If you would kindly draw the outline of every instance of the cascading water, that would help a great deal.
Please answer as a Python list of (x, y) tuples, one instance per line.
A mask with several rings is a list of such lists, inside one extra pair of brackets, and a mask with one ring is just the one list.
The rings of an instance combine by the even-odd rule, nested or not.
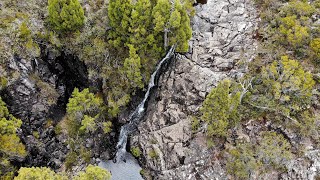
[(125, 124), (120, 130), (119, 139), (116, 147), (117, 149), (116, 155), (113, 160), (114, 161), (110, 160), (106, 162), (100, 162), (98, 166), (105, 168), (111, 172), (112, 176), (112, 180), (142, 180), (140, 173), (141, 168), (136, 160), (130, 153), (126, 152), (126, 148), (127, 140), (128, 136), (137, 129), (138, 124), (143, 116), (145, 111), (145, 105), (150, 95), (151, 90), (155, 87), (158, 79), (160, 75), (160, 71), (164, 64), (170, 59), (171, 59), (174, 54), (175, 47), (173, 45), (170, 49), (166, 55), (158, 64), (153, 74), (152, 74), (149, 82), (147, 91), (142, 101), (135, 110), (129, 117), (129, 123)]
[(156, 85), (156, 79), (158, 79), (160, 75), (160, 70), (163, 65), (164, 64), (170, 59), (171, 59), (174, 54), (175, 46), (172, 46), (166, 55), (158, 64), (155, 70), (151, 76), (149, 81), (148, 88), (143, 100), (138, 106), (132, 114), (130, 114), (129, 119), (129, 123), (122, 126), (120, 133), (118, 142), (116, 147), (117, 149), (116, 155), (114, 159), (114, 163), (115, 162), (125, 159), (122, 159), (126, 151), (126, 146), (128, 135), (132, 133), (137, 127), (137, 126), (144, 114), (145, 110), (145, 105), (149, 97), (150, 93), (150, 92)]

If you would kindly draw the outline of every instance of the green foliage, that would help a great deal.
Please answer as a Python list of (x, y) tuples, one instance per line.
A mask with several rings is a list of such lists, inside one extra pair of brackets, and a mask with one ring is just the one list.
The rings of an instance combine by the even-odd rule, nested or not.
[(112, 128), (111, 130), (112, 124), (112, 122), (110, 121), (106, 122), (103, 122), (102, 125), (103, 132), (107, 134), (107, 133), (111, 132)]
[[(151, 1), (153, 0), (139, 0), (135, 1), (127, 0), (110, 0), (108, 7), (108, 16), (110, 29), (107, 33), (109, 47), (116, 50), (111, 53), (110, 62), (107, 66), (102, 63), (102, 67), (101, 75), (104, 80), (104, 90), (109, 107), (108, 112), (111, 117), (115, 117), (119, 112), (121, 107), (126, 105), (129, 101), (132, 94), (134, 94), (137, 88), (142, 89), (144, 85), (148, 82), (151, 74), (157, 62), (163, 55), (165, 51), (164, 44), (165, 30), (171, 31), (167, 36), (167, 46), (171, 45), (178, 44), (177, 50), (181, 52), (188, 50), (188, 41), (191, 37), (191, 32), (189, 14), (191, 1), (176, 2), (172, 4), (167, 0)], [(92, 45), (87, 51), (92, 52)], [(173, 24), (169, 25), (169, 20)], [(170, 12), (172, 8), (174, 11)]]
[(177, 44), (176, 52), (186, 52), (190, 49), (187, 48), (189, 47), (188, 42), (189, 40), (192, 36), (192, 30), (190, 24), (190, 20), (186, 7), (185, 7), (181, 4), (179, 0), (175, 0), (175, 9), (171, 14), (171, 16), (169, 20), (169, 23), (171, 27), (171, 31), (170, 44), (171, 45)]
[(148, 152), (148, 156), (153, 159), (157, 159), (159, 156), (155, 150), (153, 149)]
[(0, 90), (6, 87), (8, 83), (8, 82), (7, 78), (3, 77), (0, 76)]
[[(317, 5), (320, 1), (291, 0), (286, 3), (284, 1), (272, 0), (262, 1), (258, 0), (259, 5), (262, 9), (261, 15), (262, 21), (265, 26), (258, 31), (263, 36), (263, 42), (260, 42), (260, 49), (257, 58), (250, 63), (252, 69), (250, 73), (246, 76), (253, 79), (252, 83), (245, 96), (243, 102), (244, 113), (247, 119), (258, 118), (264, 117), (263, 119), (280, 126), (301, 136), (317, 139), (318, 132), (318, 128), (312, 107), (312, 92), (316, 86), (311, 73), (318, 72), (317, 67), (312, 67), (311, 62), (319, 62), (318, 50), (320, 46), (318, 47), (319, 28), (314, 18), (319, 10)], [(307, 69), (314, 72), (308, 72)]]
[(26, 40), (31, 36), (31, 32), (30, 30), (27, 26), (26, 22), (22, 22), (22, 23), (19, 30), (20, 30), (20, 34), (19, 38), (24, 39), (22, 40)]
[[(155, 33), (163, 34), (165, 43), (166, 46), (166, 41), (169, 41), (169, 45), (177, 44), (176, 52), (188, 52), (188, 41), (192, 35), (192, 31), (190, 25), (190, 20), (189, 16), (187, 12), (187, 7), (181, 4), (180, 0), (176, 0), (174, 3), (174, 9), (171, 13), (172, 6), (168, 0), (158, 0), (156, 6), (154, 7), (152, 12), (154, 28)], [(168, 32), (169, 32), (169, 36), (166, 36)]]
[(127, 38), (128, 31), (130, 24), (130, 16), (132, 9), (132, 7), (131, 0), (110, 0), (109, 3), (108, 8), (108, 12), (109, 24), (112, 29), (113, 30), (109, 32), (110, 44), (117, 48), (123, 47), (128, 40)]
[(232, 175), (240, 179), (250, 179), (251, 176), (259, 172), (262, 173), (267, 173), (273, 170), (284, 170), (286, 164), (293, 156), (291, 152), (291, 146), (287, 140), (280, 134), (273, 132), (267, 132), (261, 132), (261, 138), (260, 142), (256, 145), (244, 142), (237, 142), (236, 146), (232, 148), (227, 150), (228, 153), (227, 158), (227, 163), (226, 165), (228, 174)]
[(240, 93), (231, 94), (230, 85), (230, 80), (225, 80), (220, 82), (216, 88), (213, 88), (204, 101), (201, 109), (200, 110), (202, 113), (201, 119), (207, 123), (208, 123), (207, 134), (208, 137), (216, 136), (221, 137), (227, 137), (227, 130), (232, 127), (233, 127), (237, 124), (239, 120), (239, 116), (238, 107), (240, 103)]
[(153, 18), (154, 30), (156, 33), (160, 33), (164, 31), (164, 30), (169, 28), (168, 25), (167, 21), (170, 19), (170, 10), (171, 6), (169, 1), (167, 0), (158, 0), (156, 5), (153, 9), (152, 14)]
[(111, 175), (108, 171), (97, 166), (90, 165), (86, 168), (85, 172), (80, 172), (78, 176), (72, 179), (77, 180), (92, 180), (90, 179), (95, 180), (109, 180), (111, 179)]
[(65, 164), (66, 170), (71, 170), (72, 166), (78, 161), (78, 156), (76, 152), (72, 151), (70, 151), (67, 155), (65, 160)]
[(193, 132), (197, 131), (200, 125), (200, 120), (199, 122), (198, 118), (193, 116), (191, 119), (191, 128)]
[(15, 177), (14, 180), (37, 180), (35, 179), (42, 180), (65, 180), (69, 179), (65, 176), (57, 174), (55, 172), (48, 168), (44, 167), (38, 168), (40, 167), (24, 168), (25, 167), (19, 169), (18, 176)]
[(106, 108), (101, 98), (89, 92), (89, 89), (85, 89), (82, 91), (80, 91), (76, 88), (75, 88), (69, 101), (67, 105), (67, 112), (66, 127), (68, 134), (70, 138), (68, 142), (70, 146), (70, 151), (66, 158), (66, 166), (67, 170), (70, 170), (72, 166), (76, 163), (78, 159), (83, 160), (88, 163), (91, 157), (91, 151), (85, 148), (83, 144), (86, 137), (94, 139), (97, 131), (107, 133), (111, 132), (111, 128), (112, 124), (111, 121), (106, 121)]
[(83, 161), (84, 159), (84, 162), (89, 163), (90, 163), (91, 157), (91, 153), (92, 155), (91, 150), (88, 149), (82, 146), (80, 148), (80, 156)]
[(287, 56), (283, 56), (280, 61), (275, 61), (271, 64), (267, 66), (262, 68), (261, 76), (259, 77), (262, 81), (261, 87), (256, 86), (261, 94), (258, 101), (255, 102), (260, 102), (261, 106), (272, 108), (279, 110), (283, 113), (288, 115), (293, 112), (298, 112), (306, 108), (310, 103), (312, 93), (312, 89), (315, 83), (310, 72), (306, 72), (302, 67), (298, 61), (289, 59)]
[(84, 17), (84, 12), (78, 0), (48, 0), (48, 10), (49, 14), (48, 18), (49, 22), (54, 29), (58, 32), (64, 33), (66, 32), (78, 30), (80, 28), (84, 25), (85, 15)]
[(227, 159), (227, 163), (226, 166), (228, 174), (240, 179), (250, 179), (251, 175), (252, 174), (257, 170), (258, 170), (261, 165), (255, 158), (255, 153), (252, 145), (248, 143), (239, 143), (235, 148), (228, 151), (229, 155)]
[(39, 139), (40, 136), (38, 131), (33, 131), (32, 135), (37, 139)]
[(95, 118), (89, 117), (91, 116), (84, 115), (83, 119), (81, 123), (81, 126), (79, 130), (81, 131), (85, 131), (87, 133), (94, 132), (97, 128), (97, 126), (95, 122)]
[(145, 170), (141, 169), (140, 172), (141, 176), (145, 176), (146, 173)]
[(295, 15), (291, 16), (288, 16), (280, 19), (281, 23), (280, 27), (279, 28), (280, 33), (284, 35), (284, 42), (288, 42), (288, 45), (296, 48), (302, 46), (308, 42), (309, 38), (309, 28), (305, 26), (302, 26), (298, 20), (297, 20)]
[(17, 136), (16, 132), (18, 128), (20, 128), (22, 121), (16, 118), (10, 114), (5, 104), (0, 97), (0, 151), (0, 178), (1, 178), (11, 171), (13, 171), (13, 168), (9, 161), (13, 157), (17, 158), (22, 159), (27, 155), (24, 145), (20, 142), (20, 138)]
[(109, 180), (111, 179), (111, 175), (108, 171), (97, 166), (89, 165), (84, 172), (81, 171), (78, 176), (75, 176), (71, 178), (69, 178), (65, 175), (60, 174), (56, 173), (50, 169), (45, 167), (38, 167), (26, 168), (24, 167), (20, 168), (19, 173), (18, 171), (18, 176), (15, 177), (14, 180), (65, 180), (69, 179), (76, 180)]
[(280, 169), (284, 169), (285, 167), (286, 162), (288, 162), (293, 156), (290, 150), (291, 150), (291, 146), (289, 142), (280, 134), (278, 134), (274, 132), (263, 132), (261, 141), (258, 147), (257, 148), (257, 156), (259, 160), (263, 163), (264, 167), (269, 167)]
[(294, 53), (291, 54), (292, 57), (302, 61), (311, 60), (315, 60), (314, 55), (311, 51), (309, 45), (313, 38), (319, 37), (319, 33), (317, 30), (317, 26), (316, 21), (314, 21), (312, 17), (317, 14), (318, 9), (317, 6), (317, 2), (313, 1), (310, 2), (302, 0), (291, 0), (287, 3), (283, 4), (283, 2), (276, 0), (270, 0), (266, 1), (260, 1), (260, 6), (263, 6), (261, 16), (263, 23), (268, 25), (260, 30), (265, 40), (262, 44), (266, 47), (271, 48), (266, 50), (273, 53), (277, 53), (278, 54), (273, 54), (273, 58), (278, 58), (282, 56), (289, 51)]
[(274, 61), (270, 64), (262, 68), (260, 73), (254, 75), (253, 79), (254, 79), (249, 93), (245, 95), (244, 103), (249, 110), (269, 120), (274, 123), (297, 132), (302, 135), (307, 133), (303, 126), (310, 127), (315, 125), (311, 117), (308, 116), (313, 114), (308, 112), (311, 104), (311, 97), (315, 82), (311, 73), (304, 70), (304, 69), (298, 61), (289, 59), (287, 56), (282, 56), (280, 61)]
[(297, 15), (299, 17), (310, 17), (315, 11), (315, 7), (312, 6), (308, 1), (300, 0), (291, 0), (282, 10), (284, 14), (289, 15)]
[(317, 38), (313, 39), (310, 43), (310, 47), (312, 52), (312, 56), (313, 55), (316, 62), (317, 63), (319, 64), (320, 62), (320, 38)]
[(141, 151), (139, 147), (132, 147), (130, 150), (133, 156), (137, 158), (139, 158), (141, 155)]
[[(105, 130), (106, 126), (103, 115), (105, 108), (102, 99), (89, 92), (89, 89), (85, 89), (81, 92), (76, 88), (75, 88), (69, 101), (67, 105), (67, 117), (68, 115), (67, 124), (67, 128), (69, 135), (74, 136), (81, 134), (89, 134), (95, 132), (99, 128), (104, 128)], [(110, 128), (110, 122), (107, 123), (108, 127)]]
[(136, 49), (132, 46), (134, 45), (128, 45), (129, 47), (129, 58), (126, 58), (124, 62), (124, 69), (126, 73), (128, 79), (131, 85), (131, 87), (135, 88), (136, 87), (142, 88), (143, 87), (142, 78), (140, 72), (141, 65), (140, 61), (140, 57), (136, 54)]

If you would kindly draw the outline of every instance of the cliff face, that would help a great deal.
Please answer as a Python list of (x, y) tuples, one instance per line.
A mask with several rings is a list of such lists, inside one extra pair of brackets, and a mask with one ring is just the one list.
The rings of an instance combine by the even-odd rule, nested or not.
[(193, 36), (190, 42), (190, 51), (184, 56), (180, 54), (172, 64), (171, 68), (161, 78), (159, 84), (159, 88), (148, 104), (148, 110), (144, 120), (140, 123), (138, 135), (133, 136), (131, 145), (140, 147), (146, 162), (145, 166), (153, 171), (154, 175), (159, 179), (194, 179), (199, 178), (206, 179), (211, 178), (226, 179), (226, 174), (218, 160), (217, 153), (218, 149), (214, 148), (209, 149), (206, 144), (206, 140), (203, 132), (192, 132), (191, 124), (192, 118), (196, 116), (203, 101), (207, 93), (221, 80), (225, 78), (236, 78), (242, 75), (246, 69), (240, 65), (242, 61), (249, 61), (253, 58), (257, 44), (253, 37), (253, 33), (257, 25), (257, 13), (251, 1), (247, 0), (209, 0), (207, 4), (196, 6), (196, 14), (192, 22), (193, 26)]
[[(230, 146), (231, 138), (224, 145), (217, 143), (212, 148), (208, 148), (204, 131), (205, 127), (201, 127), (196, 132), (192, 128), (193, 120), (199, 118), (199, 110), (206, 95), (221, 80), (227, 78), (237, 79), (247, 71), (246, 62), (251, 62), (257, 53), (258, 41), (254, 38), (259, 21), (257, 9), (250, 0), (208, 0), (207, 4), (196, 6), (196, 16), (192, 19), (193, 36), (189, 43), (190, 47), (189, 53), (177, 56), (168, 70), (160, 79), (158, 89), (154, 94), (148, 104), (148, 109), (143, 121), (139, 124), (139, 132), (131, 138), (131, 146), (140, 148), (143, 153), (141, 159), (144, 168), (149, 169), (154, 179), (228, 179), (225, 168), (225, 159), (223, 155), (223, 150)], [(287, 172), (273, 172), (258, 176), (252, 175), (251, 179), (314, 179), (320, 170), (319, 160), (320, 156), (319, 151), (314, 143), (309, 138), (296, 140), (297, 135), (285, 130), (281, 130), (290, 142), (293, 149), (300, 150), (302, 145), (306, 145), (306, 151), (300, 156), (298, 155), (286, 164)], [(270, 128), (278, 131), (282, 127), (250, 121), (234, 132), (238, 139), (253, 143), (257, 142), (257, 136), (263, 129)], [(318, 122), (320, 117), (316, 115)]]
[(55, 58), (47, 49), (43, 49), (41, 58), (30, 60), (21, 59), (18, 55), (10, 62), (10, 71), (17, 71), (19, 75), (16, 80), (3, 90), (2, 97), (7, 103), (10, 110), (15, 116), (23, 121), (20, 136), (22, 140), (26, 145), (26, 148), (29, 153), (24, 163), (34, 166), (50, 166), (54, 168), (60, 168), (68, 150), (64, 143), (67, 138), (57, 135), (55, 131), (54, 126), (61, 120), (65, 113), (65, 106), (72, 92), (75, 87), (82, 88), (86, 87), (88, 83), (86, 68), (84, 64), (71, 55), (62, 54)]

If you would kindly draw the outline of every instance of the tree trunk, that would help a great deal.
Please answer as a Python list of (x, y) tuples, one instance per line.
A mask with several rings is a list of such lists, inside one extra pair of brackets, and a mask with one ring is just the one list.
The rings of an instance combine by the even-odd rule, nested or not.
[(168, 44), (168, 34), (169, 30), (168, 29), (164, 29), (164, 49), (167, 50)]

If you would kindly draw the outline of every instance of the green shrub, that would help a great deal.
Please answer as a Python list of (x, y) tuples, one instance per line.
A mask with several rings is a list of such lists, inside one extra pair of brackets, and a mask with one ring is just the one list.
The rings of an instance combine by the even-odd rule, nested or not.
[(155, 159), (159, 157), (159, 156), (155, 150), (153, 149), (149, 151), (148, 154), (150, 158)]
[(82, 146), (80, 149), (80, 155), (81, 159), (85, 161), (86, 163), (90, 163), (92, 153), (91, 152), (91, 151)]
[(225, 80), (220, 82), (216, 88), (213, 88), (204, 101), (201, 109), (200, 110), (202, 113), (201, 119), (208, 124), (207, 131), (207, 136), (210, 137), (215, 136), (222, 137), (226, 137), (228, 129), (235, 126), (238, 122), (240, 118), (239, 116), (238, 107), (240, 103), (240, 93), (231, 94), (231, 88), (230, 90), (231, 83), (229, 80)]
[(49, 180), (66, 180), (69, 179), (65, 176), (57, 174), (53, 171), (50, 169), (46, 167), (35, 167), (29, 168), (23, 167), (19, 169), (18, 176), (15, 177), (14, 180), (34, 180), (38, 179)]
[(32, 135), (37, 139), (41, 138), (40, 137), (40, 135), (38, 131), (33, 131)]
[(111, 179), (111, 175), (110, 172), (105, 169), (102, 168), (97, 166), (90, 165), (86, 168), (85, 172), (80, 172), (78, 176), (74, 177), (73, 180), (109, 180)]
[(191, 119), (191, 128), (193, 132), (196, 132), (198, 129), (200, 125), (200, 120), (199, 122), (198, 118), (193, 116)]
[(77, 162), (78, 158), (78, 156), (76, 152), (72, 151), (68, 153), (65, 160), (65, 164), (66, 170), (71, 170), (72, 166)]
[(141, 169), (140, 171), (140, 175), (143, 176), (145, 175), (145, 173), (144, 169)]
[(54, 130), (57, 135), (61, 134), (62, 132), (62, 128), (59, 122), (55, 127)]
[(84, 22), (85, 18), (83, 9), (80, 4), (78, 0), (48, 0), (48, 2), (49, 22), (53, 29), (57, 31), (62, 33), (70, 31), (74, 31), (80, 29), (84, 24)]
[(228, 155), (226, 166), (228, 174), (229, 174), (239, 179), (250, 179), (252, 173), (256, 171), (259, 167), (260, 166), (259, 162), (255, 159), (255, 154), (254, 150), (253, 145), (252, 145), (248, 143), (237, 143), (237, 145), (235, 148), (228, 150), (229, 156)]
[(130, 150), (133, 156), (137, 158), (139, 158), (141, 154), (141, 151), (139, 147), (132, 147)]
[(313, 54), (314, 58), (316, 61), (316, 63), (320, 63), (320, 38), (316, 38), (312, 40), (310, 44), (310, 47)]
[(262, 134), (262, 138), (257, 148), (257, 152), (256, 154), (258, 158), (264, 166), (264, 167), (278, 169), (285, 169), (285, 165), (293, 156), (291, 152), (291, 145), (282, 135), (275, 132), (263, 132)]
[(20, 30), (20, 33), (19, 38), (21, 38), (23, 40), (28, 40), (31, 36), (31, 32), (29, 28), (27, 26), (26, 22), (22, 22), (22, 23), (19, 30)]
[(4, 77), (0, 77), (0, 90), (7, 86), (8, 82), (6, 78)]
[(14, 168), (10, 161), (11, 159), (15, 158), (19, 158), (23, 159), (27, 154), (25, 150), (25, 146), (20, 142), (20, 139), (16, 133), (18, 128), (22, 125), (22, 121), (21, 120), (16, 118), (12, 115), (10, 114), (8, 109), (6, 105), (2, 100), (0, 96), (0, 149), (0, 179), (1, 179), (5, 178), (1, 176), (4, 176), (9, 177), (11, 173), (9, 172), (14, 172)]
[(105, 121), (104, 112), (105, 114), (105, 107), (102, 99), (89, 92), (89, 89), (85, 89), (82, 91), (80, 91), (76, 88), (75, 88), (69, 101), (67, 105), (67, 120), (66, 122), (68, 134), (71, 136), (76, 136), (80, 133), (82, 135), (89, 135), (96, 131), (99, 127), (106, 133), (111, 132), (111, 125), (112, 125), (111, 121)]

